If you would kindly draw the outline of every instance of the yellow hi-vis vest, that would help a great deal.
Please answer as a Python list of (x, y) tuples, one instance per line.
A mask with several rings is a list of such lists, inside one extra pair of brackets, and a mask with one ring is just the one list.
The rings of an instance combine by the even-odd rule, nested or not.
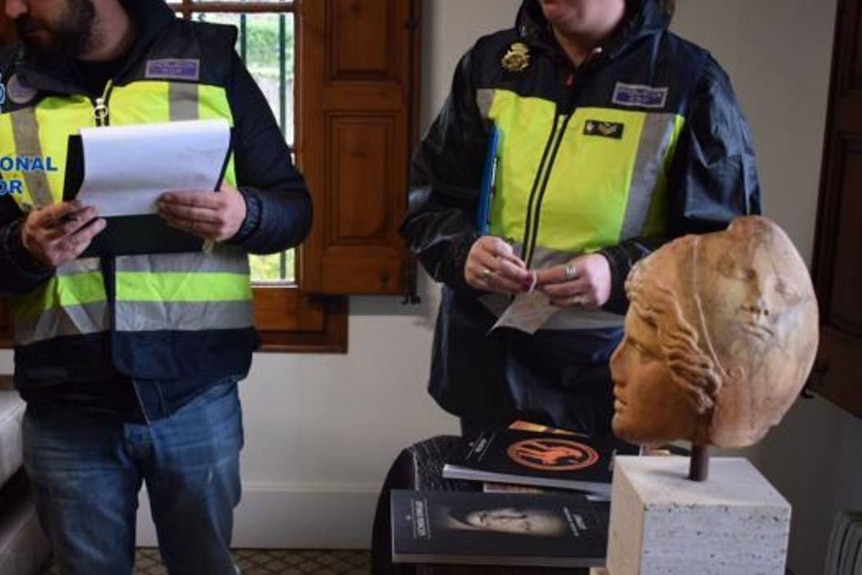
[[(129, 256), (116, 256), (113, 286), (107, 286), (99, 258), (82, 258), (60, 266), (48, 281), (26, 294), (11, 299), (14, 339), (17, 346), (24, 346), (62, 336), (84, 335), (110, 331), (123, 332), (158, 331), (195, 331), (249, 328), (253, 326), (252, 297), (247, 254), (234, 246), (215, 244), (210, 250), (192, 253)], [(86, 96), (47, 96), (36, 105), (0, 115), (0, 157), (49, 159), (55, 170), (4, 171), (4, 178), (23, 181), (21, 193), (11, 194), (23, 211), (62, 202), (68, 138), (82, 128), (96, 125), (93, 103)], [(145, 80), (114, 87), (108, 86), (105, 96), (111, 125), (127, 125), (186, 120), (222, 118), (233, 124), (230, 108), (224, 87), (181, 82)], [(232, 157), (224, 177), (226, 183), (236, 186)], [(108, 290), (114, 293), (113, 301), (109, 301)]]
[[(484, 118), (491, 120), (499, 131), (495, 184), (489, 229), (491, 235), (507, 238), (531, 269), (549, 267), (637, 236), (663, 236), (667, 203), (667, 172), (685, 121), (681, 115), (669, 112), (650, 112), (594, 106), (577, 107), (571, 114), (560, 114), (554, 101), (535, 97), (526, 97), (504, 89), (482, 89), (477, 95), (477, 102)], [(542, 327), (546, 329), (599, 328), (622, 325), (622, 317), (604, 310), (562, 309)], [(499, 314), (509, 303), (506, 298), (491, 295), (481, 298), (488, 308)]]

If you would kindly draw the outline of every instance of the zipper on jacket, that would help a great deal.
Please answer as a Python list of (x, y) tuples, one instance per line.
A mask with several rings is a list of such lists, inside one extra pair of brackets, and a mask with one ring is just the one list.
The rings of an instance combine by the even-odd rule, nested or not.
[(560, 147), (573, 113), (568, 112), (556, 116), (553, 129), (546, 144), (545, 150), (530, 194), (524, 238), (524, 251), (522, 258), (529, 270), (531, 264), (537, 238), (542, 200)]
[[(100, 256), (100, 265), (102, 273), (103, 286), (105, 290), (106, 300), (108, 307), (109, 333), (114, 335), (116, 323), (116, 267), (114, 258), (110, 256)], [(92, 100), (96, 127), (107, 127), (110, 123), (110, 115), (109, 102), (114, 80), (109, 79), (101, 96)], [(147, 423), (150, 423), (140, 397), (137, 387), (133, 382), (133, 386), (141, 410)], [(113, 335), (108, 341), (110, 348), (109, 353), (113, 357)]]
[(102, 95), (103, 96), (97, 97), (93, 100), (95, 123), (97, 127), (102, 127), (110, 125), (110, 110), (108, 105), (113, 85), (113, 80), (108, 80)]
[(565, 82), (567, 92), (564, 106), (562, 112), (558, 111), (554, 121), (554, 128), (549, 138), (530, 194), (524, 238), (524, 249), (522, 258), (529, 270), (531, 265), (538, 236), (539, 222), (543, 197), (546, 191), (550, 176), (569, 123), (575, 113), (577, 97), (583, 77), (594, 67), (594, 57), (602, 55), (602, 49), (597, 47), (581, 64), (577, 69), (570, 70)]

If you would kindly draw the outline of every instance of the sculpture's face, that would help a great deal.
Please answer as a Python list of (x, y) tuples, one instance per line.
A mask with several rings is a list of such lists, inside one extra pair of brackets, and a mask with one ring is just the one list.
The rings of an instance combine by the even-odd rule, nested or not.
[(807, 282), (807, 271), (796, 263), (795, 253), (790, 253), (767, 231), (740, 224), (728, 232), (703, 236), (699, 251), (695, 285), (710, 323), (710, 331), (721, 336), (713, 339), (719, 351), (734, 356), (740, 353), (749, 353), (740, 346), (754, 346), (753, 350), (762, 351), (778, 343), (786, 342), (795, 323), (795, 315), (804, 299), (811, 296), (805, 289)]
[(713, 420), (711, 434), (715, 443), (732, 446), (752, 444), (760, 440), (770, 427), (778, 423), (797, 396), (811, 367), (817, 347), (817, 306), (807, 269), (790, 241), (777, 227), (764, 225), (762, 219), (744, 218), (734, 223), (728, 231), (703, 237), (700, 246), (695, 281), (713, 346), (727, 374)]
[(698, 420), (698, 413), (684, 392), (682, 387), (675, 382), (663, 348), (659, 341), (656, 326), (649, 323), (639, 314), (630, 311), (626, 317), (624, 338), (613, 354), (610, 362), (614, 385), (615, 413), (612, 423), (613, 431), (618, 437), (646, 445), (656, 445), (682, 438), (694, 438)]
[[(772, 425), (777, 424), (795, 400), (810, 370), (817, 347), (817, 306), (807, 269), (789, 239), (776, 225), (758, 216), (737, 219), (727, 231), (677, 240), (654, 253), (630, 276), (629, 295), (633, 302), (626, 319), (626, 337), (612, 359), (611, 367), (618, 401), (613, 430), (628, 440), (643, 443), (681, 439), (727, 447), (742, 447), (758, 442)], [(654, 362), (665, 365), (666, 386), (651, 381), (661, 377), (661, 369), (644, 361), (634, 341), (642, 347), (652, 337)], [(699, 390), (703, 400), (700, 407), (684, 389)], [(647, 390), (647, 384), (656, 391), (639, 393), (631, 390)], [(662, 326), (651, 331), (642, 327)], [(666, 310), (677, 308), (676, 316)], [(674, 305), (662, 303), (663, 297)]]

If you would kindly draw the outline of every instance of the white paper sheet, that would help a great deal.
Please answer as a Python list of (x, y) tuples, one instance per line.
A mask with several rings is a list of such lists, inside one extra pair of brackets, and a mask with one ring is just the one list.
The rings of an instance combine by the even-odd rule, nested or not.
[(85, 128), (81, 130), (85, 170), (84, 180), (77, 197), (84, 205), (96, 206), (101, 216), (139, 215), (156, 213), (156, 199), (166, 191), (187, 190), (215, 190), (230, 144), (230, 129), (226, 120), (203, 120), (127, 126)]
[(538, 290), (531, 290), (527, 293), (522, 293), (517, 295), (492, 327), (491, 331), (501, 327), (510, 327), (532, 335), (554, 315), (561, 309), (551, 304), (548, 296)]

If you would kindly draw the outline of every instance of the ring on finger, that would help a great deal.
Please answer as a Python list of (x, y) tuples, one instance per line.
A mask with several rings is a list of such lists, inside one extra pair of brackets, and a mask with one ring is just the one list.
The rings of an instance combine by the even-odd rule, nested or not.
[(493, 274), (492, 270), (486, 267), (484, 268), (483, 268), (481, 272), (480, 277), (483, 281), (488, 282), (492, 276)]
[(579, 278), (579, 271), (574, 263), (569, 263), (564, 266), (565, 274), (565, 280), (570, 281)]
[(573, 295), (570, 299), (571, 304), (577, 306), (584, 306), (586, 303), (586, 296), (582, 294), (576, 294), (578, 295)]

